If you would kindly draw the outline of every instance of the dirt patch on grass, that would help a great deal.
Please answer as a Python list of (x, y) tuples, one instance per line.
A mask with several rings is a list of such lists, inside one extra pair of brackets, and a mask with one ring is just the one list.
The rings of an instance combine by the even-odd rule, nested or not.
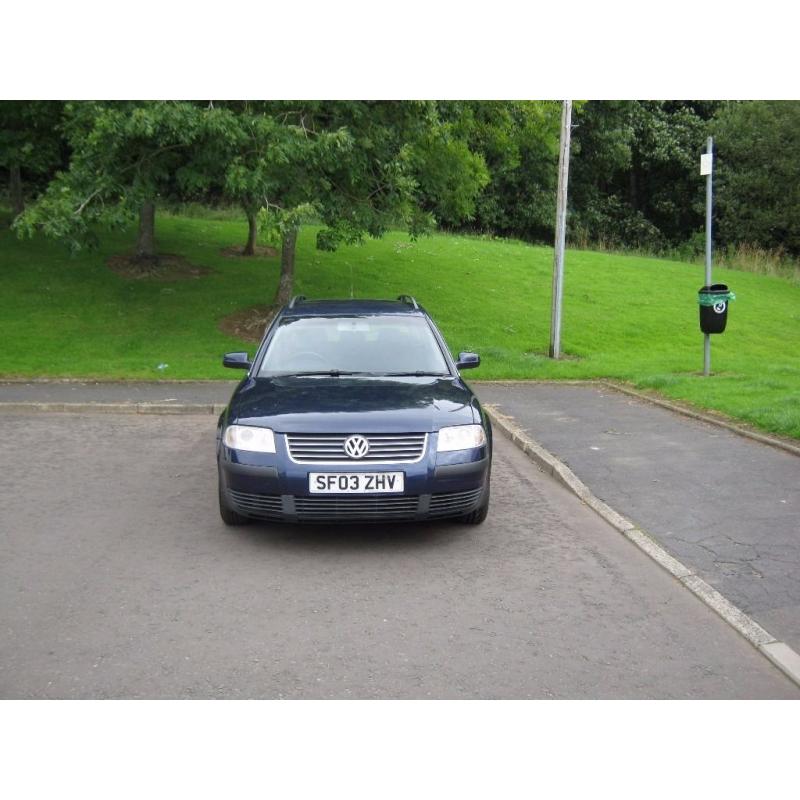
[(276, 305), (259, 305), (239, 310), (221, 319), (218, 325), (219, 329), (227, 335), (248, 342), (259, 343), (267, 327), (278, 311), (280, 307)]
[(108, 258), (106, 264), (111, 270), (121, 277), (136, 280), (147, 279), (167, 282), (188, 279), (197, 279), (212, 272), (210, 268), (193, 265), (182, 256), (170, 254), (163, 254), (152, 260), (142, 260), (132, 255), (116, 255)]
[[(220, 249), (221, 255), (229, 257), (241, 257), (248, 258), (253, 256), (245, 256), (243, 250), (245, 249), (241, 246), (231, 246)], [(261, 257), (278, 257), (278, 251), (276, 248), (269, 246), (260, 246), (256, 245), (254, 249), (255, 251), (253, 255)]]

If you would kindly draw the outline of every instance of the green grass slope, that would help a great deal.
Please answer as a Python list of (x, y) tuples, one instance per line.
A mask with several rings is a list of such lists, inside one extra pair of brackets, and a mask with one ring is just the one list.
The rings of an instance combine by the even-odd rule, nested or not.
[[(515, 242), (439, 234), (412, 243), (401, 233), (328, 254), (314, 249), (315, 229), (305, 228), (298, 247), (297, 291), (312, 297), (393, 297), (401, 293), (413, 293), (439, 323), (453, 351), (468, 349), (481, 353), (483, 366), (469, 375), (477, 379), (556, 379), (612, 377), (739, 418), (771, 431), (800, 438), (800, 287), (783, 279), (717, 269), (714, 280), (728, 283), (739, 297), (731, 306), (727, 333), (712, 338), (714, 377), (702, 379), (702, 337), (698, 328), (697, 290), (702, 283), (702, 267), (657, 259), (568, 250), (564, 296), (563, 346), (568, 358), (558, 363), (545, 358), (549, 335), (552, 250)], [(211, 275), (170, 283), (120, 278), (104, 266), (106, 257), (131, 249), (131, 233), (105, 233), (100, 250), (71, 259), (59, 245), (42, 240), (20, 241), (8, 230), (0, 234), (0, 376), (191, 379), (232, 377), (219, 365), (222, 352), (248, 347), (218, 331), (218, 321), (232, 311), (271, 300), (277, 283), (277, 258), (234, 259), (222, 256), (219, 248), (244, 241), (244, 222), (161, 216), (156, 225), (161, 251), (181, 254), (193, 263), (213, 269)]]

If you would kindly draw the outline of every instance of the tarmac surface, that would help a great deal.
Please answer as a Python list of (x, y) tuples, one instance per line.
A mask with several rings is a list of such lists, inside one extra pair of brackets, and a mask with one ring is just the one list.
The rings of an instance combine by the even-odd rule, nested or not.
[(142, 381), (106, 382), (49, 380), (24, 382), (0, 382), (0, 402), (75, 403), (97, 402), (102, 403), (158, 403), (227, 404), (239, 381), (218, 381), (176, 382)]
[(226, 529), (217, 513), (213, 415), (161, 416), (8, 412), (0, 416), (0, 690), (2, 698), (798, 698), (800, 690), (706, 606), (502, 437), (497, 435), (490, 516), (482, 527), (443, 523), (420, 525), (307, 527), (259, 524)]
[(497, 383), (480, 385), (478, 392), (483, 402), (492, 403), (572, 469), (595, 494), (650, 535), (776, 637), (800, 652), (800, 457), (742, 437), (720, 427), (694, 420), (604, 387), (586, 385)]

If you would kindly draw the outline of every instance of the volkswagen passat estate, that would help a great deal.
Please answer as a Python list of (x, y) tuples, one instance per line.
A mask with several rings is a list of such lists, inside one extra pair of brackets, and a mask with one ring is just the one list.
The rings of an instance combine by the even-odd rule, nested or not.
[(412, 297), (402, 296), (396, 301), (364, 300), (308, 300), (296, 297), (275, 316), (251, 362), (247, 353), (228, 353), (223, 360), (224, 366), (248, 370), (219, 420), (217, 438), (220, 513), (225, 524), (240, 525), (253, 518), (289, 522), (383, 521), (455, 518), (474, 525), (485, 521), (489, 506), (492, 435), (490, 424), (478, 400), (458, 372), (480, 364), (478, 355), (463, 351), (454, 362), (440, 332), (424, 309)]

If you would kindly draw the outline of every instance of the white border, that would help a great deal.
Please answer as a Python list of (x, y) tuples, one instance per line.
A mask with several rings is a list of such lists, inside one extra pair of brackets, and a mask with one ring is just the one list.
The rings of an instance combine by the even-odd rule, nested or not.
[(7, 99), (55, 97), (76, 99), (349, 98), (371, 99), (454, 98), (608, 99), (613, 98), (797, 98), (795, 39), (788, 3), (766, 0), (758, 4), (699, 4), (685, 0), (643, 3), (638, 0), (574, 1), (563, 3), (524, 3), (519, 0), (497, 0), (490, 4), (473, 0), (407, 0), (400, 5), (361, 0), (308, 0), (302, 4), (232, 0), (228, 3), (140, 0), (133, 6), (78, 0), (68, 3), (44, 0), (4, 5), (0, 67), (5, 78), (0, 95)]
[(4, 797), (23, 798), (216, 798), (382, 798), (482, 798), (645, 798), (707, 797), (744, 798), (787, 795), (796, 784), (796, 705), (761, 702), (626, 702), (591, 703), (459, 702), (219, 702), (94, 701), (82, 703), (5, 702), (0, 737), (4, 763), (0, 783)]

